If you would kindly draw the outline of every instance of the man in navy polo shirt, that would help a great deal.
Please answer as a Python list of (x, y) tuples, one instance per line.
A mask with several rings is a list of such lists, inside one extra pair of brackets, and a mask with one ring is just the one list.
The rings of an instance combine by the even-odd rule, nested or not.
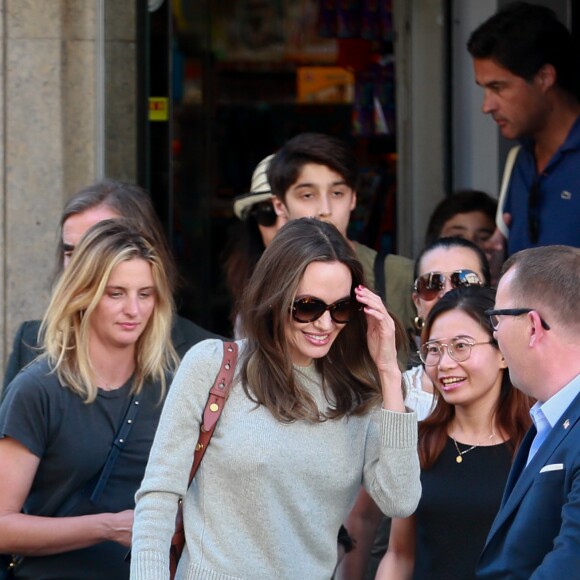
[(519, 140), (520, 144), (506, 192), (505, 203), (498, 208), (498, 227), (490, 243), (490, 250), (503, 251), (507, 242), (508, 255), (529, 247), (559, 244), (580, 247), (580, 98), (579, 68), (571, 35), (551, 9), (517, 1), (506, 6), (482, 24), (472, 33), (467, 46), (472, 57), (476, 82), (484, 89), (483, 112), (491, 115), (505, 138)]

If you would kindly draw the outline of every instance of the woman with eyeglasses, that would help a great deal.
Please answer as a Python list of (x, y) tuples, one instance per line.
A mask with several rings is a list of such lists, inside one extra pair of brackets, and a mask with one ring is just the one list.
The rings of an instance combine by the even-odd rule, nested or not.
[[(417, 331), (421, 331), (425, 319), (436, 303), (451, 289), (472, 286), (490, 286), (490, 272), (488, 262), (482, 250), (470, 241), (457, 237), (440, 238), (422, 250), (415, 263), (415, 280), (412, 297), (417, 310), (415, 322)], [(418, 364), (405, 372), (403, 376), (406, 391), (405, 404), (416, 411), (420, 420), (425, 418), (431, 411), (433, 403), (433, 386), (422, 365)]]
[[(414, 273), (415, 281), (412, 297), (417, 310), (417, 316), (415, 320), (416, 329), (420, 332), (424, 320), (433, 306), (450, 290), (461, 287), (489, 285), (490, 275), (487, 259), (480, 248), (468, 240), (457, 237), (438, 238), (423, 249), (416, 260)], [(337, 575), (338, 579), (350, 580), (373, 577), (380, 560), (385, 553), (389, 535), (389, 523), (363, 488), (346, 522), (345, 526), (356, 542), (355, 547), (342, 564)], [(422, 364), (418, 364), (403, 373), (406, 407), (415, 411), (419, 419), (424, 419), (433, 409), (433, 385)]]
[(239, 196), (234, 199), (233, 210), (239, 221), (230, 233), (230, 238), (225, 251), (225, 270), (227, 286), (233, 301), (233, 305), (230, 318), (234, 329), (234, 335), (239, 338), (240, 332), (238, 314), (242, 292), (264, 250), (270, 243), (278, 231), (287, 220), (282, 216), (278, 216), (274, 210), (272, 202), (272, 194), (267, 178), (266, 173), (273, 155), (269, 155), (258, 163), (253, 173), (251, 183), (250, 192)]
[(473, 286), (454, 290), (446, 294), (430, 311), (422, 333), (423, 343), (419, 352), (427, 373), (436, 388), (436, 405), (431, 415), (419, 424), (419, 453), (421, 464), (422, 496), (416, 513), (407, 519), (393, 519), (388, 550), (379, 568), (376, 580), (386, 580), (443, 578), (447, 580), (475, 578), (476, 563), (500, 503), (513, 456), (530, 423), (530, 399), (512, 386), (504, 359), (493, 336), (493, 329), (486, 311), (494, 306), (495, 289)]
[(232, 389), (208, 450), (189, 490), (186, 486), (194, 448), (199, 435), (201, 414), (222, 357), (222, 343), (207, 340), (191, 349), (180, 366), (165, 405), (142, 486), (138, 492), (132, 554), (132, 579), (161, 579), (169, 577), (169, 541), (173, 531), (178, 502), (182, 497), (186, 545), (176, 578), (301, 578), (329, 580), (337, 561), (337, 532), (362, 484), (386, 514), (406, 516), (413, 512), (420, 495), (415, 413), (405, 412), (395, 339), (405, 340), (378, 296), (366, 288), (362, 267), (349, 243), (332, 224), (304, 217), (285, 224), (265, 251), (246, 288), (240, 312), (244, 334)]

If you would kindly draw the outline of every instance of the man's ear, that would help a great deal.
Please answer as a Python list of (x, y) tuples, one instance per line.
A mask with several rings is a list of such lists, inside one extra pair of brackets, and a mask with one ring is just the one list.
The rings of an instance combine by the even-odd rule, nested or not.
[(353, 211), (354, 210), (356, 206), (357, 196), (356, 190), (353, 190), (352, 195), (350, 210), (351, 211)]
[(539, 343), (543, 338), (547, 331), (543, 327), (541, 318), (538, 312), (534, 311), (530, 311), (527, 315), (529, 323), (527, 328), (529, 333), (529, 345), (532, 346)]
[(272, 196), (272, 202), (274, 210), (277, 215), (289, 220), (289, 216), (288, 211), (285, 205), (281, 199), (276, 196)]
[(538, 84), (542, 91), (546, 92), (549, 89), (556, 85), (557, 78), (557, 72), (552, 64), (546, 63), (539, 69), (535, 76), (535, 80)]

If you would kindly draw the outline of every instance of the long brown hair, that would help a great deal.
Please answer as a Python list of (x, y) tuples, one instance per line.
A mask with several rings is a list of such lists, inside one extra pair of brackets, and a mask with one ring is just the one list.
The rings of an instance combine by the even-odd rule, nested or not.
[[(326, 419), (336, 419), (350, 414), (357, 415), (364, 414), (381, 401), (380, 379), (367, 345), (367, 324), (365, 314), (359, 311), (339, 334), (325, 357), (315, 360), (316, 368), (321, 374), (328, 407), (321, 415), (314, 399), (296, 380), (285, 332), (290, 320), (290, 310), (299, 284), (308, 265), (313, 262), (339, 262), (347, 266), (352, 276), (351, 294), (358, 284), (366, 285), (362, 267), (349, 243), (332, 224), (308, 218), (291, 221), (282, 228), (265, 251), (257, 265), (244, 293), (240, 314), (244, 335), (247, 339), (247, 347), (244, 351), (241, 368), (241, 378), (246, 394), (259, 405), (264, 405), (278, 421), (289, 422), (296, 420), (320, 421)], [(399, 324), (397, 338), (402, 341), (404, 334)]]
[[(428, 340), (434, 322), (441, 314), (453, 310), (461, 310), (475, 320), (488, 333), (494, 347), (499, 348), (493, 337), (493, 330), (488, 317), (484, 315), (485, 310), (493, 308), (495, 300), (495, 290), (487, 287), (472, 286), (453, 290), (447, 293), (437, 302), (428, 315), (422, 334), (423, 343)], [(513, 456), (530, 425), (530, 411), (531, 399), (512, 385), (509, 377), (509, 373), (506, 368), (503, 372), (500, 393), (493, 412), (493, 416), (502, 432), (508, 436), (507, 444)], [(455, 415), (455, 408), (435, 392), (436, 404), (432, 413), (419, 424), (419, 456), (422, 469), (429, 469), (435, 462), (443, 450), (447, 440), (449, 426)]]

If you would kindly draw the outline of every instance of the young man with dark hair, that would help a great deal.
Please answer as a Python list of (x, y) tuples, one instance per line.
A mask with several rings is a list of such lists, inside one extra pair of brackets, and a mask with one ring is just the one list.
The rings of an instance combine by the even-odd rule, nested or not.
[(580, 113), (580, 70), (573, 40), (568, 30), (549, 8), (522, 2), (516, 2), (506, 6), (478, 27), (470, 36), (467, 47), (472, 57), (476, 82), (484, 89), (483, 112), (492, 116), (505, 138), (519, 140), (521, 145), (511, 171), (504, 201), (500, 199), (496, 221), (498, 226), (489, 247), (502, 252), (506, 242), (509, 255), (528, 247), (557, 244), (580, 246)]
[[(357, 168), (353, 154), (341, 140), (328, 135), (316, 133), (302, 133), (289, 140), (273, 157), (268, 170), (268, 181), (274, 196), (273, 201), (276, 213), (288, 219), (311, 217), (332, 223), (346, 238), (350, 215), (356, 204)], [(380, 265), (379, 272), (384, 274), (384, 299), (390, 311), (396, 315), (406, 328), (411, 328), (415, 313), (411, 298), (413, 282), (413, 261), (405, 257), (389, 254)], [(357, 242), (351, 241), (359, 259), (363, 265), (368, 283), (375, 289), (378, 284), (375, 274), (376, 251)]]

